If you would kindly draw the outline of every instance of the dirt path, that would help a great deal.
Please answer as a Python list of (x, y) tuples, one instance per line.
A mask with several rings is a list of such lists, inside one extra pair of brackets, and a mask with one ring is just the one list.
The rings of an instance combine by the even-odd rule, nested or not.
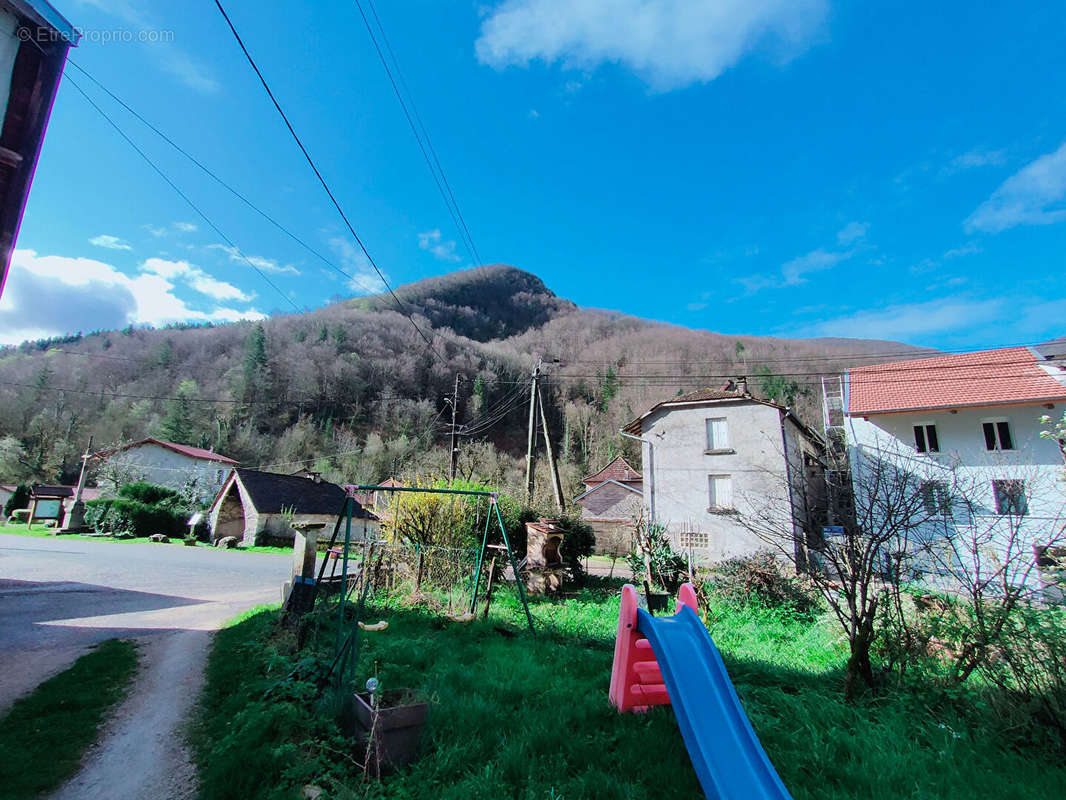
[(129, 697), (118, 709), (87, 758), (85, 767), (53, 796), (53, 800), (186, 800), (196, 794), (196, 774), (186, 740), (185, 724), (202, 688), (205, 661), (212, 636), (210, 631), (174, 631), (140, 640), (141, 661), (137, 680)]

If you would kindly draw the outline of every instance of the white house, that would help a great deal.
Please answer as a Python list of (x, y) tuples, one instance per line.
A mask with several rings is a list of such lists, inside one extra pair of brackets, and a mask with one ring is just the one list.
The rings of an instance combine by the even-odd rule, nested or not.
[(768, 547), (739, 522), (739, 514), (772, 506), (800, 531), (821, 522), (806, 518), (816, 503), (800, 502), (800, 497), (824, 493), (821, 439), (786, 408), (751, 396), (742, 382), (739, 387), (731, 383), (721, 390), (703, 389), (659, 403), (621, 429), (623, 433), (642, 441), (644, 507), (649, 520), (666, 526), (676, 547), (693, 550), (695, 556), (715, 562)]
[(96, 470), (98, 483), (116, 488), (125, 483), (141, 480), (189, 493), (203, 501), (210, 500), (221, 488), (233, 467), (239, 464), (233, 459), (209, 450), (150, 438), (95, 453), (90, 458)]
[[(1044, 358), (1036, 349), (1016, 347), (906, 361), (851, 369), (846, 375), (843, 425), (854, 481), (866, 480), (885, 461), (918, 476), (929, 509), (943, 507), (944, 534), (963, 532), (969, 540), (981, 542), (975, 555), (991, 564), (1004, 562), (1009, 540), (1016, 553), (1023, 546), (1030, 567), (1049, 544), (1057, 546), (1066, 522), (1066, 485), (1063, 481), (1063, 458), (1057, 443), (1041, 437), (1041, 416), (1061, 417), (1066, 400), (1066, 375), (1059, 362)], [(954, 496), (965, 501), (950, 509), (941, 499)], [(1027, 578), (1030, 583), (1040, 575), (1037, 569)]]

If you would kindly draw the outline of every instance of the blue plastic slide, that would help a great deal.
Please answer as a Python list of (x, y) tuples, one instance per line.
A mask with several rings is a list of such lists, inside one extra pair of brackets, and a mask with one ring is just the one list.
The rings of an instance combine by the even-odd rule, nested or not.
[(713, 800), (792, 800), (790, 795), (763, 749), (746, 715), (720, 655), (705, 627), (690, 607), (682, 606), (674, 617), (655, 618), (642, 609), (638, 611), (637, 630), (649, 640), (657, 661), (686, 746), (705, 795)]

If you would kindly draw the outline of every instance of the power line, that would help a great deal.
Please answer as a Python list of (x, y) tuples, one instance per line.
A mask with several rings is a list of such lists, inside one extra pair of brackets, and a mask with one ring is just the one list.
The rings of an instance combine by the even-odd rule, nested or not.
[(301, 310), (292, 298), (272, 281), (250, 260), (243, 253), (237, 246), (191, 199), (186, 193), (181, 190), (121, 128), (82, 88), (79, 84), (70, 77), (69, 73), (65, 73), (64, 77), (141, 157), (215, 232), (241, 258), (270, 286), (290, 304), (298, 314)]
[(194, 165), (268, 222), (331, 269), (347, 278), (371, 294), (376, 294), (379, 289), (370, 286), (332, 262), (318, 250), (299, 237), (266, 212), (257, 206), (245, 195), (228, 183), (164, 132), (135, 110), (82, 67), (71, 59), (67, 61), (112, 99)]
[[(998, 347), (975, 351), (970, 348), (947, 348), (928, 354), (913, 349), (862, 353), (848, 353), (799, 356), (784, 356), (773, 358), (752, 357), (750, 366), (772, 363), (799, 363), (817, 361), (844, 360), (897, 357), (902, 356), (914, 356), (913, 361), (929, 358), (940, 358), (945, 355), (970, 353), (1021, 347), (1036, 347), (1045, 342), (1026, 342), (1028, 343), (1005, 344)], [(746, 360), (744, 356), (732, 358), (661, 360), (630, 360), (625, 358), (577, 359), (562, 359), (562, 364), (596, 364), (617, 367), (621, 361), (623, 368), (632, 365), (672, 365), (737, 364)]]
[(419, 115), (411, 92), (404, 79), (397, 59), (371, 0), (366, 0), (386, 48), (393, 62), (396, 74), (408, 96), (406, 102), (360, 1), (354, 0), (379, 59), (429, 170), (459, 234), (475, 265), (483, 263), (444, 171), (433, 147), (428, 132)]
[(216, 6), (222, 15), (244, 55), (263, 86), (275, 108), (283, 120), (291, 135), (352, 236), (369, 263), (395, 302), (398, 309), (407, 317), (427, 346), (442, 363), (446, 363), (445, 359), (437, 352), (431, 341), (417, 324), (393, 289), (372, 257), (350, 221), (279, 103), (265, 78), (244, 43), (227, 13), (219, 0), (215, 0)]

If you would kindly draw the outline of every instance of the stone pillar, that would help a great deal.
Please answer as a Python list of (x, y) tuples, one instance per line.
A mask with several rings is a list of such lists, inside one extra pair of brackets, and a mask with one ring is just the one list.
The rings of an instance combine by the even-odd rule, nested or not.
[(325, 523), (298, 523), (291, 525), (295, 532), (292, 578), (302, 577), (313, 580), (315, 576), (315, 572), (317, 553), (317, 541), (320, 531), (325, 527)]
[(315, 581), (317, 554), (317, 541), (320, 530), (325, 527), (325, 523), (296, 523), (291, 526), (294, 531), (294, 543), (292, 577), (285, 584), (282, 591), (284, 611), (300, 615), (307, 613), (313, 607), (315, 594)]

